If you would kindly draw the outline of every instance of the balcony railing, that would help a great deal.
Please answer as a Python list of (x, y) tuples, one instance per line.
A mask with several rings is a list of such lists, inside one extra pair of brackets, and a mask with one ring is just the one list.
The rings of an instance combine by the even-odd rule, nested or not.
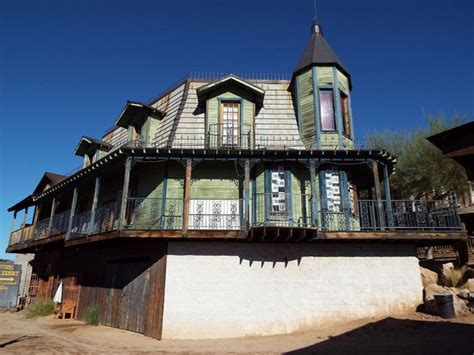
[(210, 124), (209, 127), (207, 145), (210, 148), (233, 149), (252, 149), (253, 145), (252, 138), (252, 129), (250, 125), (245, 124), (241, 124), (237, 126), (233, 126), (228, 124), (218, 123), (220, 124)]
[(460, 230), (460, 222), (456, 207), (455, 201), (443, 200), (430, 201), (418, 200), (393, 200), (389, 203), (383, 200), (363, 200), (343, 202), (335, 204), (333, 200), (318, 201), (318, 209), (319, 225), (321, 230), (336, 231), (351, 231), (390, 230)]
[(163, 198), (128, 198), (126, 206), (126, 223), (124, 228), (131, 229), (155, 229), (178, 230), (182, 228), (183, 204), (183, 199), (173, 198), (161, 199)]
[(244, 212), (244, 201), (241, 199), (190, 199), (189, 212), (188, 230), (239, 230), (246, 229), (246, 224)]
[[(311, 228), (326, 231), (455, 231), (462, 229), (455, 201), (449, 200), (426, 201), (422, 200), (394, 200), (389, 203), (383, 200), (357, 200), (353, 201), (327, 200), (313, 200), (312, 196), (304, 194), (263, 193), (254, 195), (248, 200), (249, 212), (245, 211), (246, 201), (238, 198), (215, 199), (193, 198), (189, 200), (189, 216), (186, 224), (188, 230), (220, 230), (224, 231), (243, 230), (254, 227), (278, 227)], [(131, 230), (174, 230), (178, 231), (183, 230), (184, 198), (128, 198), (126, 205), (125, 220), (121, 228)], [(85, 211), (74, 216), (70, 238), (78, 238), (93, 234), (119, 229), (120, 204), (114, 201), (97, 207), (94, 222), (91, 229), (91, 211)], [(28, 225), (24, 228), (11, 232), (9, 245), (35, 239), (43, 239), (54, 235), (66, 233), (69, 219), (69, 210), (54, 215), (50, 230), (49, 218), (38, 221), (36, 225)]]
[(277, 192), (273, 193), (262, 193), (254, 195), (252, 206), (252, 226), (269, 226), (292, 227), (313, 227), (311, 220), (311, 196), (306, 194), (292, 194)]

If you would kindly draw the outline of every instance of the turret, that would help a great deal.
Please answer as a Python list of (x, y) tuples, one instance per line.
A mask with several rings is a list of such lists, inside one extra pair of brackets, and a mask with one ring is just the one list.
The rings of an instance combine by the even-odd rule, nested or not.
[(354, 144), (354, 136), (351, 109), (350, 92), (352, 87), (350, 74), (341, 61), (330, 47), (324, 38), (322, 28), (317, 22), (311, 26), (311, 37), (293, 73), (292, 82), (292, 88), (294, 96), (301, 138), (307, 149), (352, 149)]

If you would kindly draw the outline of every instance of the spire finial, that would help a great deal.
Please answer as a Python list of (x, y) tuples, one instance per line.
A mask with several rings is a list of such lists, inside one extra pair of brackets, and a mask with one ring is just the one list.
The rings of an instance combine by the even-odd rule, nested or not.
[(316, 0), (313, 0), (313, 9), (314, 13), (313, 24), (314, 24), (318, 23), (317, 12)]
[(321, 25), (320, 27), (317, 15), (317, 11), (316, 0), (313, 0), (313, 6), (314, 14), (313, 21), (311, 27), (311, 31), (312, 35), (321, 36), (323, 35)]

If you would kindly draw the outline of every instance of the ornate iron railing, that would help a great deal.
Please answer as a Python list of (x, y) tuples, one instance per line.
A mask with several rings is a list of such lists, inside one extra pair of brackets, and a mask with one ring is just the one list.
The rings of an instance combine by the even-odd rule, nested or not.
[(119, 224), (120, 209), (120, 205), (117, 201), (113, 201), (102, 205), (97, 206), (95, 214), (94, 224), (91, 231), (90, 230), (91, 234), (103, 233), (117, 229)]
[(334, 200), (323, 200), (318, 202), (317, 224), (321, 230), (336, 231), (356, 231), (385, 230), (459, 230), (461, 226), (457, 210), (455, 201), (447, 200), (433, 200), (429, 201), (421, 200), (393, 200), (388, 203), (384, 200), (373, 200), (339, 201), (335, 205)]
[(251, 206), (252, 226), (269, 226), (292, 227), (312, 227), (311, 218), (311, 196), (306, 194), (291, 194), (279, 192), (265, 193), (254, 194)]
[(246, 223), (243, 211), (244, 207), (243, 199), (190, 199), (189, 211), (188, 230), (241, 230), (246, 229)]
[(89, 228), (90, 224), (91, 216), (91, 212), (92, 211), (88, 210), (74, 215), (73, 220), (70, 237), (71, 239), (76, 238), (82, 237), (89, 234), (90, 232)]
[(129, 229), (148, 229), (157, 230), (162, 229), (177, 230), (182, 228), (183, 199), (175, 198), (168, 198), (164, 199), (160, 198), (136, 198), (128, 198), (126, 205), (126, 224), (122, 227)]
[(42, 219), (36, 222), (34, 229), (34, 239), (39, 240), (39, 239), (43, 239), (49, 237), (49, 233), (50, 217)]
[(67, 233), (68, 227), (69, 222), (70, 210), (66, 210), (61, 212), (54, 215), (53, 218), (50, 234), (50, 236), (58, 235)]

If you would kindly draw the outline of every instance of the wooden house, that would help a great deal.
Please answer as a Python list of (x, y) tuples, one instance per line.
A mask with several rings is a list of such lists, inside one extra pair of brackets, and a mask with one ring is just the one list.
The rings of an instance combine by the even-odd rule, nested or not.
[(64, 297), (77, 303), (76, 318), (83, 319), (88, 307), (98, 307), (102, 324), (142, 333), (155, 338), (212, 338), (285, 333), (361, 317), (383, 315), (415, 308), (423, 297), (416, 253), (416, 246), (452, 243), (465, 240), (454, 201), (397, 201), (391, 199), (389, 176), (394, 173), (396, 158), (385, 150), (358, 145), (355, 140), (351, 101), (352, 80), (349, 71), (326, 42), (319, 24), (311, 26), (311, 37), (291, 77), (232, 75), (191, 75), (150, 102), (127, 102), (111, 129), (101, 138), (82, 137), (74, 153), (83, 158), (82, 168), (66, 177), (46, 173), (33, 193), (10, 208), (14, 217), (7, 252), (35, 253), (34, 272), (38, 280), (36, 298), (51, 298), (60, 280), (64, 285)]

